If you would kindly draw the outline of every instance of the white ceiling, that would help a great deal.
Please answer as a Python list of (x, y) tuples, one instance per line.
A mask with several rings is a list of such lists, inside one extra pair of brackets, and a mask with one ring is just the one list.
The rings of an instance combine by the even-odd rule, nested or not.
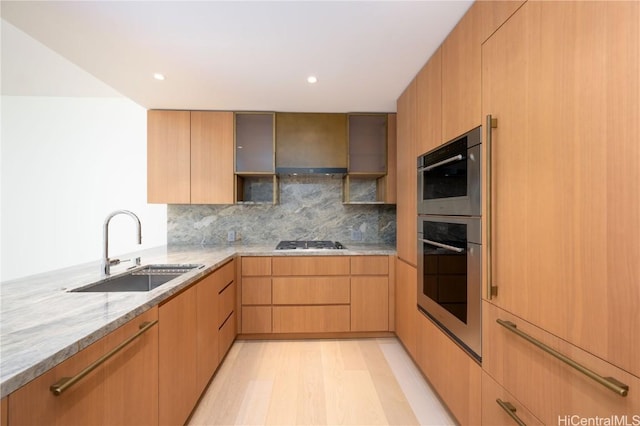
[[(146, 108), (299, 111), (316, 112), (395, 111), (398, 96), (470, 6), (470, 1), (112, 1), (1, 1), (1, 13), (3, 19), (78, 66), (118, 92)], [(2, 93), (16, 95), (51, 95), (44, 88), (20, 78), (22, 71), (37, 67), (39, 72), (57, 69), (41, 59), (29, 61), (26, 49), (18, 43), (7, 43), (3, 27)], [(309, 86), (305, 78), (312, 73), (318, 77), (318, 83)], [(161, 82), (152, 78), (154, 72), (166, 74), (166, 80)]]

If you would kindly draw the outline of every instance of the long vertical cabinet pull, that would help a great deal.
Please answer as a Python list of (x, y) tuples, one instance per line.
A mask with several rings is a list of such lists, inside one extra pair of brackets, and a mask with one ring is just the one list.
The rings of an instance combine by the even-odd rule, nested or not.
[(492, 279), (492, 206), (491, 202), (492, 198), (492, 129), (498, 127), (498, 120), (490, 115), (486, 116), (486, 166), (486, 210), (485, 214), (486, 218), (487, 240), (486, 242), (487, 276), (487, 299), (490, 300), (497, 295), (497, 286), (493, 286)]
[(525, 423), (518, 417), (516, 413), (517, 409), (509, 402), (502, 401), (499, 397), (496, 401), (499, 406), (514, 420), (514, 422), (520, 426), (526, 426), (526, 423)]

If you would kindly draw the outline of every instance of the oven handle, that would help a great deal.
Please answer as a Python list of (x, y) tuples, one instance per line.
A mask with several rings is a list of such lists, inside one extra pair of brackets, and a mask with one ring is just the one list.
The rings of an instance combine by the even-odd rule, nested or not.
[(438, 247), (452, 251), (459, 253), (461, 253), (465, 251), (465, 249), (456, 247), (433, 241), (419, 238), (418, 240), (425, 243)]
[(459, 154), (455, 156), (441, 161), (425, 167), (418, 170), (419, 172), (422, 171), (429, 171), (440, 166), (457, 161), (459, 161), (463, 159), (463, 154)]

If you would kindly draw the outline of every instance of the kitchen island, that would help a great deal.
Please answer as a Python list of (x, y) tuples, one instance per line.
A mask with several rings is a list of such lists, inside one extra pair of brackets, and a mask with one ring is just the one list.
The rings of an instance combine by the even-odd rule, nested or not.
[[(177, 246), (161, 247), (133, 253), (132, 257), (140, 256), (143, 264), (200, 264), (203, 268), (195, 269), (148, 292), (83, 293), (70, 291), (101, 280), (99, 261), (89, 263), (1, 283), (0, 336), (0, 399), (82, 350), (135, 317), (165, 301), (204, 277), (237, 256), (326, 256), (395, 255), (395, 248), (387, 245), (349, 245), (345, 250), (274, 250), (275, 244), (248, 246)], [(126, 265), (114, 268), (113, 275), (126, 271)]]

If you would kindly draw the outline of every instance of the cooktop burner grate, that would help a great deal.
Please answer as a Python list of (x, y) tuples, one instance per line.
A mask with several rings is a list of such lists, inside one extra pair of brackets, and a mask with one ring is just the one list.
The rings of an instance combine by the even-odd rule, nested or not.
[(280, 241), (276, 247), (276, 250), (287, 250), (322, 249), (326, 249), (330, 250), (335, 249), (342, 249), (346, 248), (339, 242), (327, 241), (310, 241), (288, 240)]

